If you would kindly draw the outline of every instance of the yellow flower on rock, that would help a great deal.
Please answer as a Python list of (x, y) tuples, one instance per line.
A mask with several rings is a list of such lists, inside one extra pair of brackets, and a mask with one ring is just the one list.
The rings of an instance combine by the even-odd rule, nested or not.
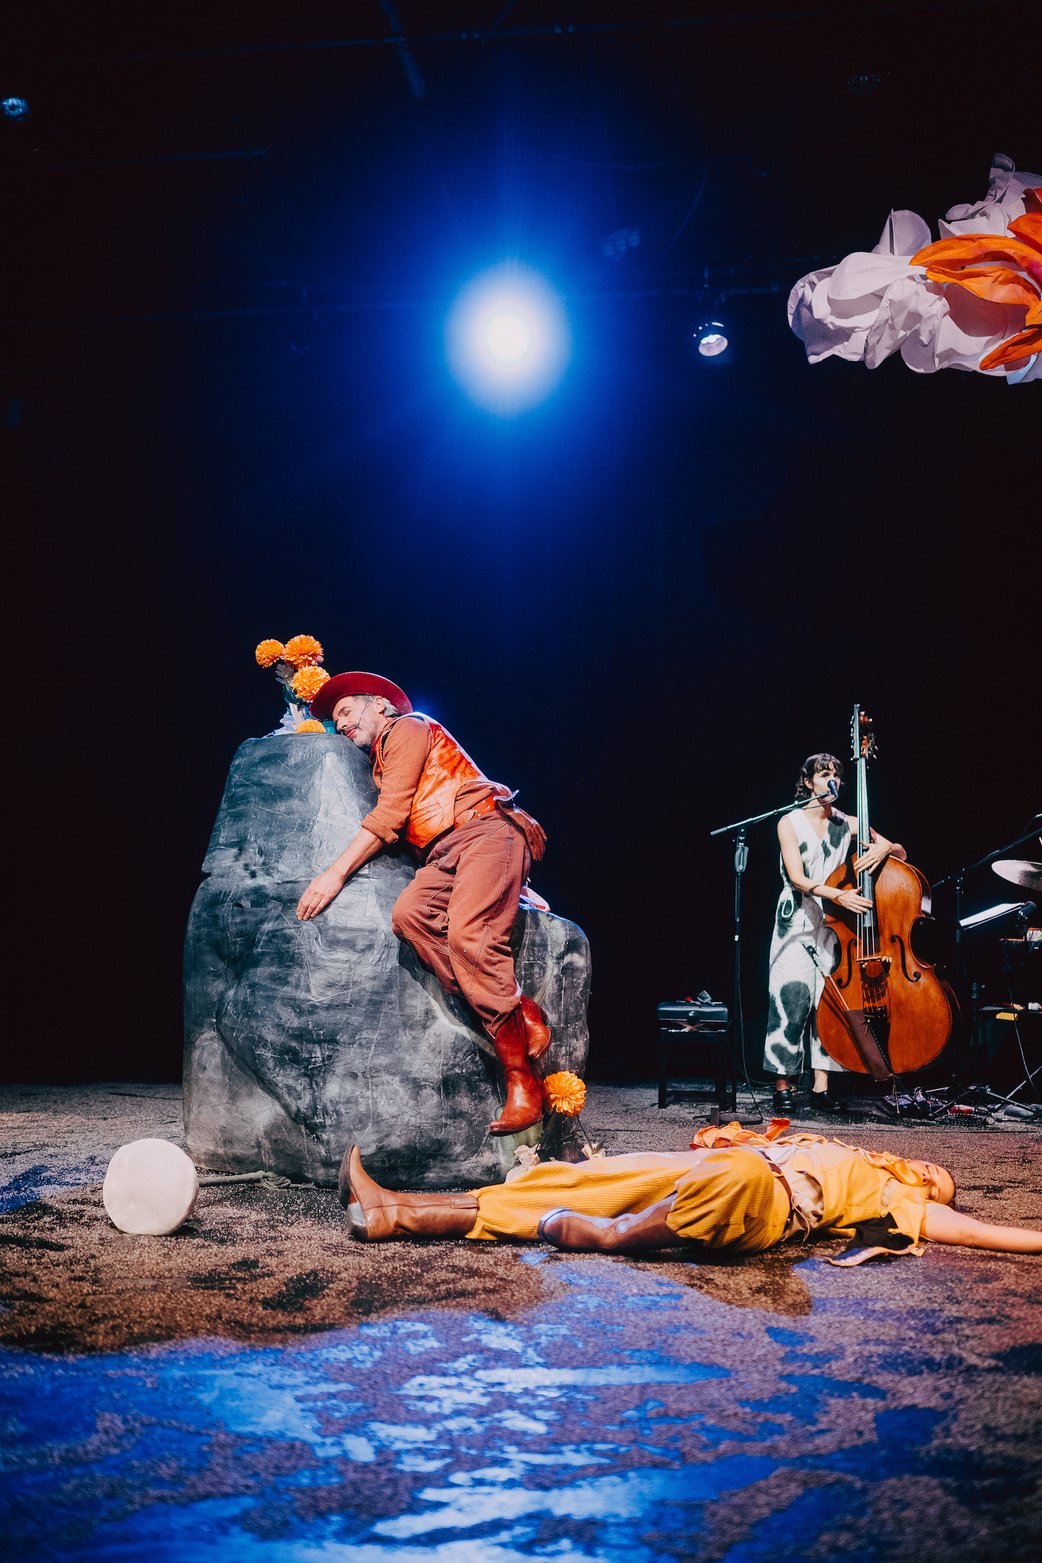
[(310, 635), (298, 635), (291, 638), (286, 644), (284, 650), (284, 659), (292, 665), (300, 669), (317, 665), (324, 660), (324, 652), (321, 643)]
[(545, 1077), (543, 1084), (547, 1103), (551, 1109), (565, 1116), (574, 1117), (580, 1114), (585, 1104), (586, 1094), (586, 1087), (583, 1081), (572, 1071), (558, 1071)]
[(324, 723), (316, 719), (307, 719), (297, 724), (295, 730), (296, 734), (315, 733), (324, 733), (326, 730)]
[(305, 666), (298, 672), (294, 676), (290, 682), (290, 686), (298, 698), (306, 704), (311, 702), (321, 688), (329, 679), (329, 674), (323, 669), (312, 666)]
[(283, 658), (286, 649), (281, 641), (274, 639), (267, 639), (261, 641), (256, 648), (255, 655), (258, 665), (264, 668), (270, 667), (277, 661)]

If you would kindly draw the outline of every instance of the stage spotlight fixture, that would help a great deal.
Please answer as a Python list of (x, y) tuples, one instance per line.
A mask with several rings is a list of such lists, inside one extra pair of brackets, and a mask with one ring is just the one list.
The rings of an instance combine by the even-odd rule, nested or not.
[(717, 357), (725, 352), (728, 346), (728, 339), (724, 324), (718, 321), (710, 321), (699, 326), (694, 333), (699, 355), (709, 358)]
[(17, 96), (9, 96), (0, 101), (0, 107), (5, 117), (14, 120), (23, 120), (29, 116), (29, 105), (25, 99)]
[(566, 366), (570, 351), (570, 336), (566, 314), (559, 298), (544, 277), (518, 262), (509, 262), (481, 274), (462, 290), (450, 312), (446, 330), (446, 352), (454, 376), (474, 401), (500, 416), (509, 416), (535, 405), (553, 390)]

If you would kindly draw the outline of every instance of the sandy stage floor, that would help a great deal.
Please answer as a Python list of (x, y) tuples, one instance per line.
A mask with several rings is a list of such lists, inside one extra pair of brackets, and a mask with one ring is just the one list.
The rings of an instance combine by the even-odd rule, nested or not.
[[(192, 1220), (173, 1238), (130, 1238), (111, 1227), (98, 1198), (106, 1161), (120, 1143), (147, 1135), (181, 1140), (178, 1088), (121, 1085), (78, 1089), (13, 1088), (3, 1100), (0, 1346), (4, 1416), (3, 1528), (22, 1558), (384, 1559), (677, 1559), (977, 1559), (1033, 1557), (1041, 1517), (1042, 1260), (949, 1249), (845, 1272), (824, 1262), (839, 1244), (716, 1263), (560, 1254), (544, 1246), (352, 1244), (331, 1190), (209, 1185)], [(1042, 1136), (1027, 1125), (940, 1124), (870, 1123), (836, 1128), (842, 1139), (926, 1156), (952, 1166), (966, 1210), (1042, 1227)], [(679, 1100), (659, 1112), (652, 1087), (592, 1088), (583, 1123), (611, 1151), (684, 1148), (705, 1112)]]

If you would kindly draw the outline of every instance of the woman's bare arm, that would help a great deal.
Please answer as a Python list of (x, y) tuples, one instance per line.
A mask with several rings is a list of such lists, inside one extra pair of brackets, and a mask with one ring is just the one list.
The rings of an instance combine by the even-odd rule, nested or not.
[(927, 1200), (922, 1232), (929, 1241), (1007, 1252), (1030, 1253), (1042, 1253), (1042, 1233), (1029, 1229), (998, 1225), (981, 1221), (949, 1206)]

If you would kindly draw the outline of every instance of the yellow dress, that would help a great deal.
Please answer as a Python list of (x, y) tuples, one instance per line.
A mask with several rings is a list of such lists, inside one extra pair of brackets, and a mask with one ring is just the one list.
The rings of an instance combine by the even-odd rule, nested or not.
[(674, 1195), (674, 1204), (666, 1220), (679, 1239), (711, 1248), (759, 1253), (793, 1235), (791, 1185), (802, 1220), (797, 1231), (810, 1229), (824, 1235), (852, 1235), (855, 1225), (885, 1216), (916, 1245), (920, 1238), (927, 1195), (921, 1173), (903, 1158), (805, 1134), (772, 1139), (742, 1130), (739, 1143), (721, 1143), (721, 1130), (715, 1130), (715, 1141), (682, 1153), (649, 1153), (599, 1158), (577, 1164), (552, 1162), (537, 1165), (517, 1179), (477, 1190), (478, 1214), (467, 1238), (482, 1240), (536, 1240), (539, 1220), (552, 1209), (565, 1208), (584, 1214), (609, 1218), (641, 1211)]
[(564, 1207), (588, 1215), (609, 1217), (638, 1212), (675, 1195), (667, 1221), (680, 1240), (700, 1243), (707, 1247), (756, 1252), (771, 1247), (784, 1236), (791, 1208), (785, 1186), (757, 1151), (737, 1149), (699, 1149), (682, 1153), (650, 1153), (599, 1158), (576, 1164), (557, 1162), (539, 1164), (515, 1180), (477, 1190), (478, 1215), (467, 1237), (474, 1239), (536, 1240), (539, 1220), (552, 1209)]
[[(918, 1246), (928, 1197), (921, 1173), (905, 1159), (885, 1152), (874, 1152), (817, 1137), (799, 1135), (777, 1140), (760, 1152), (775, 1164), (793, 1187), (796, 1205), (806, 1211), (811, 1229), (822, 1236), (852, 1236), (855, 1225), (888, 1216), (895, 1228)], [(800, 1197), (803, 1189), (809, 1189), (810, 1199)]]

